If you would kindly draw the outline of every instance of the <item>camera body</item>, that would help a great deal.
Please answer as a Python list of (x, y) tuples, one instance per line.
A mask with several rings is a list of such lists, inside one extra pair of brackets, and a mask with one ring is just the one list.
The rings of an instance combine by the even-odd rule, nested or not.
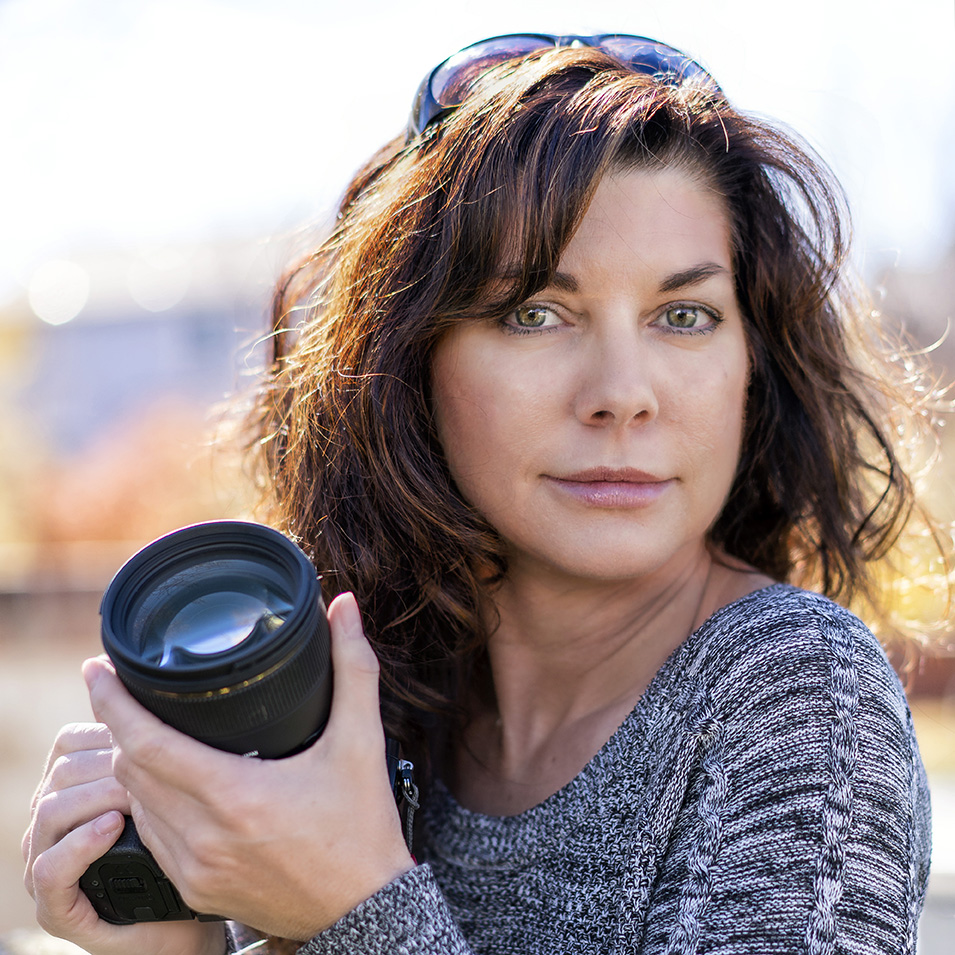
[[(214, 521), (182, 528), (146, 546), (121, 568), (105, 591), (101, 607), (103, 645), (124, 685), (141, 704), (171, 726), (221, 750), (247, 756), (282, 758), (306, 749), (323, 731), (330, 709), (332, 681), (328, 624), (314, 567), (302, 551), (279, 532), (259, 524), (236, 521)], [(102, 919), (116, 924), (187, 919), (214, 920), (219, 916), (193, 913), (142, 842), (130, 816), (116, 845), (88, 868), (78, 883)], [(389, 740), (386, 753), (391, 786), (404, 821), (406, 841), (411, 845), (411, 820), (418, 801), (410, 763), (400, 759), (396, 742)]]
[(196, 913), (187, 907), (172, 882), (167, 878), (150, 852), (141, 841), (132, 818), (127, 815), (124, 828), (118, 840), (105, 855), (91, 865), (80, 879), (79, 884), (101, 919), (116, 924), (129, 924), (145, 921), (183, 920), (188, 919), (215, 920), (219, 917)]

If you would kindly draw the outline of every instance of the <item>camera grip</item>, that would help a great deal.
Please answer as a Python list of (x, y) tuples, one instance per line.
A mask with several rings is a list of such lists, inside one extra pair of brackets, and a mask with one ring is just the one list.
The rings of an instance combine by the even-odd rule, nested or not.
[(201, 921), (216, 921), (220, 917), (198, 914), (187, 907), (173, 884), (165, 875), (150, 852), (141, 841), (132, 818), (126, 815), (124, 829), (116, 843), (101, 857), (93, 863), (79, 880), (79, 884), (101, 919), (114, 924), (131, 924), (147, 921), (171, 921), (197, 918)]

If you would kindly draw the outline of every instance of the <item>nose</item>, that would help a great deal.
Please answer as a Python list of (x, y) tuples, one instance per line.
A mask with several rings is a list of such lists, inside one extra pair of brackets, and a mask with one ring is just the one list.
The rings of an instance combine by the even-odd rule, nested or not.
[(630, 321), (620, 330), (592, 334), (584, 347), (575, 399), (575, 414), (582, 423), (605, 427), (647, 422), (656, 417), (659, 407), (651, 355), (646, 341), (641, 339), (640, 330)]

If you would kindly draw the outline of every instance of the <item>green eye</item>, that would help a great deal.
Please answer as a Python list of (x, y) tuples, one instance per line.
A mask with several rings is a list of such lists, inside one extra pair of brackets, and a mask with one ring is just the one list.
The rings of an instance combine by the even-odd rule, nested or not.
[(538, 328), (544, 326), (548, 317), (549, 309), (540, 306), (528, 305), (521, 305), (513, 312), (514, 322), (518, 327), (527, 328)]
[(700, 309), (689, 306), (677, 306), (667, 310), (665, 314), (665, 319), (670, 326), (676, 328), (688, 329), (696, 327), (697, 323), (708, 318)]
[(676, 334), (701, 334), (711, 332), (722, 323), (722, 318), (717, 312), (706, 306), (694, 304), (673, 304), (663, 310), (653, 324), (666, 331)]

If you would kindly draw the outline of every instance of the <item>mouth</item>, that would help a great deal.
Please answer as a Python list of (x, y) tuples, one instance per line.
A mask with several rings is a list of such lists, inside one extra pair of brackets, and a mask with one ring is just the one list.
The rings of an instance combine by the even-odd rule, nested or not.
[(619, 468), (603, 467), (595, 467), (560, 476), (555, 476), (554, 479), (576, 483), (622, 483), (645, 484), (662, 483), (668, 479), (630, 467)]
[(675, 479), (662, 477), (633, 468), (618, 468), (596, 467), (559, 476), (545, 475), (546, 479), (557, 492), (566, 495), (584, 505), (603, 508), (639, 508), (648, 506), (660, 498), (675, 483)]

